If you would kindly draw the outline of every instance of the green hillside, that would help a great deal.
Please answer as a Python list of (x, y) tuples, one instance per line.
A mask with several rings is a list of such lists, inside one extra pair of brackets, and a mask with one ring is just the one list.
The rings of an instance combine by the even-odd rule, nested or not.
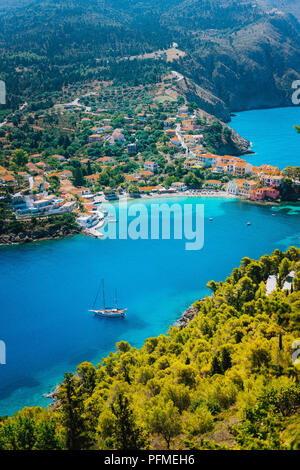
[[(292, 80), (299, 79), (300, 61), (299, 45), (300, 35), (300, 26), (296, 18), (288, 14), (271, 10), (262, 3), (255, 5), (251, 1), (240, 2), (236, 0), (169, 0), (165, 2), (155, 0), (131, 1), (110, 0), (105, 2), (86, 0), (27, 0), (10, 4), (10, 8), (4, 8), (0, 1), (0, 51), (2, 58), (0, 69), (0, 77), (8, 83), (9, 105), (15, 107), (26, 97), (43, 92), (58, 90), (65, 84), (96, 79), (111, 79), (123, 77), (124, 59), (144, 53), (165, 49), (175, 41), (186, 56), (170, 64), (164, 63), (166, 69), (174, 68), (220, 99), (232, 110), (237, 110), (267, 106), (290, 105)], [(136, 77), (143, 77), (145, 64), (141, 60), (128, 63)], [(154, 61), (149, 61), (148, 67), (155, 67)]]
[[(142, 348), (137, 349), (122, 341), (118, 343), (116, 352), (103, 359), (96, 367), (89, 363), (83, 363), (77, 369), (76, 375), (67, 374), (55, 395), (57, 402), (47, 411), (41, 408), (26, 408), (11, 418), (2, 418), (0, 425), (0, 449), (169, 449), (300, 449), (300, 406), (299, 365), (292, 362), (293, 344), (300, 335), (300, 249), (290, 248), (285, 254), (277, 250), (270, 256), (265, 255), (258, 262), (244, 257), (241, 263), (224, 282), (209, 282), (213, 295), (193, 304), (197, 314), (186, 328), (172, 327), (167, 335), (147, 339)], [(278, 289), (266, 297), (266, 280), (271, 273), (278, 276)], [(297, 271), (291, 291), (281, 289), (290, 270)]]

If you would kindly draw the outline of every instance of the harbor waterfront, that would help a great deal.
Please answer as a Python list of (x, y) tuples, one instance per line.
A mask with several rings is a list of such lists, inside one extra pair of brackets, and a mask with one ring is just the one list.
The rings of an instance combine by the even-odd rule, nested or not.
[[(292, 245), (300, 247), (300, 219), (299, 204), (265, 205), (250, 204), (234, 198), (198, 197), (159, 199), (159, 203), (204, 204), (205, 216), (204, 248), (198, 251), (185, 251), (185, 240), (99, 240), (80, 235), (63, 239), (38, 242), (20, 246), (0, 247), (1, 322), (0, 327), (0, 338), (6, 345), (6, 364), (0, 364), (0, 415), (11, 415), (21, 407), (37, 405), (46, 406), (51, 402), (44, 395), (52, 391), (67, 371), (74, 371), (79, 363), (87, 360), (96, 363), (114, 349), (117, 341), (126, 340), (136, 347), (141, 346), (147, 337), (166, 333), (170, 325), (175, 323), (194, 301), (210, 293), (205, 285), (212, 279), (218, 281), (226, 278), (243, 257), (257, 258), (276, 249), (284, 250)], [(231, 126), (254, 143), (253, 149), (258, 153), (247, 158), (255, 164), (268, 163), (282, 167), (299, 163), (299, 136), (292, 127), (299, 122), (299, 108), (285, 108), (276, 110), (249, 111), (236, 115)], [(111, 303), (117, 286), (120, 304), (128, 308), (127, 318), (113, 320), (95, 318), (90, 310), (101, 279), (105, 278), (107, 302)], [(149, 207), (156, 199), (144, 199), (143, 203)]]
[[(24, 406), (41, 405), (46, 406), (50, 401), (42, 395), (51, 392), (67, 371), (74, 371), (79, 363), (87, 360), (97, 363), (114, 348), (117, 341), (126, 340), (136, 347), (141, 346), (147, 337), (166, 333), (169, 326), (175, 322), (192, 302), (210, 293), (205, 285), (210, 279), (223, 280), (244, 256), (256, 258), (277, 248), (284, 250), (291, 245), (299, 246), (299, 215), (289, 215), (289, 209), (276, 212), (275, 218), (271, 206), (256, 206), (234, 199), (200, 198), (205, 207), (205, 237), (204, 248), (199, 251), (186, 251), (184, 240), (99, 240), (79, 235), (72, 238), (37, 243), (0, 249), (1, 319), (1, 339), (6, 342), (7, 364), (0, 367), (1, 380), (0, 393), (0, 415), (9, 415)], [(95, 318), (89, 311), (102, 277), (105, 277), (107, 301), (111, 302), (117, 285), (120, 305), (126, 305), (128, 312), (127, 318), (113, 321)], [(165, 203), (194, 204), (200, 201), (196, 198), (167, 198)], [(145, 205), (151, 204), (154, 200), (144, 200)]]

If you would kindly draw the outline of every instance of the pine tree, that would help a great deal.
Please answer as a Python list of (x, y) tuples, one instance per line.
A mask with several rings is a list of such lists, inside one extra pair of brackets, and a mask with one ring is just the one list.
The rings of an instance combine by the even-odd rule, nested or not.
[(61, 415), (61, 420), (65, 429), (66, 439), (66, 446), (67, 450), (80, 450), (90, 448), (90, 443), (87, 435), (85, 423), (83, 416), (83, 402), (75, 383), (75, 378), (71, 373), (67, 373), (61, 386), (57, 395), (58, 402), (60, 405), (59, 411)]
[(73, 175), (74, 177), (74, 185), (77, 187), (84, 186), (85, 181), (83, 175), (82, 169), (80, 168), (75, 168)]
[(230, 353), (227, 348), (223, 348), (221, 356), (221, 366), (223, 373), (227, 370), (232, 367), (232, 362), (231, 358)]
[(211, 375), (218, 374), (222, 374), (223, 372), (222, 367), (219, 360), (217, 356), (214, 356), (212, 363), (211, 370)]
[(131, 450), (143, 449), (147, 448), (148, 440), (143, 430), (136, 425), (133, 411), (130, 406), (128, 398), (121, 393), (119, 393), (115, 402), (111, 406), (111, 410), (116, 418), (113, 433), (116, 449)]
[(90, 161), (88, 161), (87, 166), (87, 175), (91, 175), (93, 172), (92, 170)]

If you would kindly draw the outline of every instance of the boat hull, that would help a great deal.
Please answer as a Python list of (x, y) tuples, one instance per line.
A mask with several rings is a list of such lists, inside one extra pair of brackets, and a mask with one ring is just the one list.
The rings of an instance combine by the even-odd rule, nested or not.
[(123, 310), (119, 309), (107, 309), (103, 310), (91, 310), (95, 315), (96, 316), (102, 318), (125, 318), (126, 316), (126, 309)]

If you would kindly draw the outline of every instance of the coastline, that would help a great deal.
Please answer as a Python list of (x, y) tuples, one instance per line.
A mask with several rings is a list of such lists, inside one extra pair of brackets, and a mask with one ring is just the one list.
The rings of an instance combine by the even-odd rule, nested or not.
[[(181, 329), (186, 328), (193, 319), (197, 316), (199, 312), (197, 310), (194, 306), (194, 304), (192, 304), (188, 309), (183, 312), (179, 319), (175, 322), (173, 326), (177, 327)], [(203, 298), (198, 300), (199, 302), (201, 301), (205, 301), (205, 298)]]
[[(107, 201), (103, 199), (98, 201), (97, 204), (115, 204), (130, 201), (130, 202), (137, 201), (150, 200), (178, 198), (184, 199), (187, 198), (197, 198), (201, 199), (206, 198), (218, 198), (229, 199), (238, 201), (253, 205), (264, 207), (280, 206), (282, 204), (300, 204), (300, 201), (253, 201), (239, 196), (230, 194), (224, 191), (218, 191), (200, 192), (195, 191), (194, 193), (190, 192), (180, 192), (157, 194), (156, 193), (150, 194), (142, 194), (138, 197), (129, 196), (112, 201)], [(93, 229), (81, 229), (78, 225), (78, 229), (68, 233), (61, 232), (54, 235), (44, 236), (37, 238), (32, 237), (28, 235), (21, 239), (19, 235), (11, 236), (14, 234), (4, 234), (0, 236), (0, 247), (19, 245), (24, 245), (29, 243), (33, 243), (50, 240), (57, 240), (81, 234), (87, 236), (98, 239), (102, 239), (101, 232), (97, 231), (98, 226)]]
[(75, 236), (83, 233), (79, 228), (78, 231), (74, 231), (73, 233), (61, 234), (59, 234), (51, 236), (47, 236), (39, 238), (33, 238), (27, 237), (23, 240), (14, 241), (10, 239), (11, 240), (7, 240), (3, 241), (3, 237), (9, 237), (10, 234), (2, 236), (0, 236), (0, 247), (7, 247), (12, 246), (25, 245), (31, 243), (35, 243), (45, 241), (54, 240), (58, 240)]
[(120, 198), (119, 200), (109, 201), (102, 201), (103, 204), (108, 204), (121, 202), (130, 200), (131, 201), (137, 201), (145, 199), (145, 200), (158, 199), (181, 198), (212, 198), (212, 197), (228, 199), (238, 199), (240, 197), (229, 194), (224, 191), (213, 191), (209, 192), (197, 192), (193, 193), (189, 192), (183, 192), (161, 193), (163, 194), (158, 193), (146, 194), (142, 194), (138, 197), (128, 196), (125, 198)]
[(178, 192), (163, 194), (154, 194), (149, 195), (145, 194), (140, 195), (140, 197), (133, 197), (129, 196), (125, 198), (120, 198), (119, 200), (111, 201), (103, 201), (102, 204), (114, 204), (123, 202), (127, 201), (152, 200), (158, 199), (181, 198), (181, 199), (188, 198), (217, 198), (230, 199), (255, 205), (260, 206), (279, 206), (282, 204), (300, 204), (300, 200), (298, 201), (281, 201), (273, 200), (275, 201), (267, 200), (252, 200), (236, 195), (229, 194), (224, 191), (213, 191), (205, 193), (197, 192), (193, 193), (187, 192)]
[[(205, 295), (204, 291), (201, 293), (196, 290), (193, 296), (189, 298), (189, 299), (182, 307), (178, 309), (178, 304), (176, 309), (175, 314), (166, 325), (164, 330), (159, 331), (167, 331), (168, 327), (175, 324), (179, 328), (178, 332), (181, 328), (184, 332), (184, 328), (188, 326), (191, 321), (197, 316), (198, 312), (193, 306), (193, 302), (201, 302), (201, 297)], [(44, 393), (49, 393), (53, 392), (56, 384), (60, 382), (57, 379), (58, 375), (55, 375), (50, 387), (47, 386), (43, 388), (40, 395), (41, 399), (39, 406), (45, 406), (52, 403), (52, 398), (53, 397), (49, 396), (49, 402), (45, 405), (44, 398), (42, 398)], [(205, 275), (205, 267), (204, 270), (204, 276), (201, 282), (201, 286), (205, 286), (206, 282), (211, 279), (221, 279), (221, 276), (217, 275), (216, 276), (208, 275), (210, 276)], [(93, 258), (98, 251), (98, 246), (101, 251), (100, 245), (94, 244), (91, 250)], [(65, 250), (64, 244), (53, 244), (53, 250), (56, 246), (60, 251), (60, 245), (62, 250)], [(79, 358), (76, 362), (76, 364), (72, 370), (76, 370), (76, 366), (83, 361)], [(72, 243), (65, 242), (67, 246), (68, 244), (70, 252), (73, 250)], [(95, 355), (88, 356), (90, 353), (88, 350), (87, 354), (87, 360), (92, 360)], [(132, 326), (129, 322), (126, 326), (126, 330)], [(69, 365), (67, 363), (63, 371), (68, 370)], [(77, 237), (77, 240), (83, 239), (83, 244), (85, 237)], [(147, 331), (148, 337), (152, 336), (152, 332), (149, 335)], [(132, 340), (133, 334), (132, 337), (129, 336), (129, 341)], [(210, 199), (211, 203), (214, 204), (213, 199)], [(43, 249), (44, 244), (40, 244), (42, 249)], [(238, 204), (234, 203), (233, 206), (238, 206)], [(133, 323), (135, 322), (135, 318), (133, 317)], [(112, 345), (110, 350), (114, 350)], [(134, 332), (134, 337), (135, 339), (136, 332)], [(37, 254), (33, 253), (36, 258)], [(189, 201), (187, 200), (184, 202), (188, 203)], [(32, 250), (35, 252), (40, 250)], [(210, 294), (208, 291), (207, 295), (209, 296)], [(221, 199), (220, 201), (221, 205), (222, 203)], [(139, 322), (137, 322), (137, 323), (139, 327)], [(159, 199), (157, 202), (160, 203)], [(230, 202), (229, 200), (229, 204), (232, 205)], [(268, 212), (267, 210), (263, 212)], [(43, 383), (43, 380), (40, 381)], [(199, 320), (195, 320), (196, 322)], [(223, 203), (226, 204), (226, 202)], [(93, 346), (94, 349), (94, 343)], [(37, 379), (40, 380), (40, 378)]]

